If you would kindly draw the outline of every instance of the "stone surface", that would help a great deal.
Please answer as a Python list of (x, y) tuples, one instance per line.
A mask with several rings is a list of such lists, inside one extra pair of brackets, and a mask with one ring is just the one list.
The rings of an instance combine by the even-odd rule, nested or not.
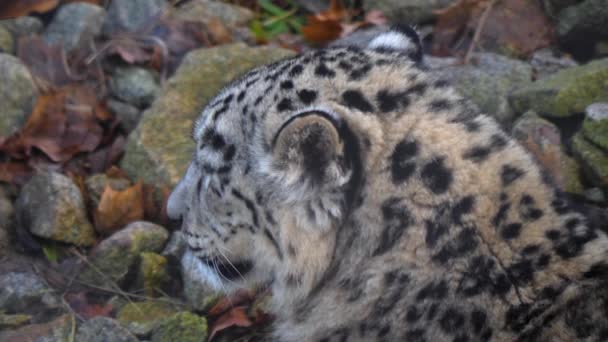
[(230, 81), (251, 68), (291, 55), (292, 51), (270, 47), (248, 47), (243, 44), (233, 44), (211, 48), (195, 50), (187, 55), (173, 77), (166, 82), (158, 98), (144, 114), (136, 130), (130, 134), (126, 148), (126, 153), (120, 165), (135, 179), (141, 179), (145, 182), (158, 184), (169, 183), (173, 186), (181, 177), (191, 159), (193, 146), (190, 136), (193, 121), (200, 113), (208, 101), (224, 86)]
[(96, 36), (100, 34), (103, 21), (105, 14), (105, 10), (99, 6), (87, 3), (77, 2), (61, 6), (41, 37), (48, 43), (54, 45), (61, 44), (66, 51), (71, 51), (80, 45), (91, 41)]
[(19, 129), (26, 121), (36, 101), (38, 94), (33, 78), (27, 68), (15, 57), (4, 53), (0, 53), (0, 75), (2, 75), (2, 82), (0, 82), (0, 103), (3, 103), (0, 107), (0, 136), (9, 136)]
[(143, 302), (131, 303), (125, 305), (117, 314), (117, 320), (136, 336), (144, 336), (149, 335), (152, 330), (159, 326), (164, 319), (173, 315), (179, 311), (172, 305), (166, 302), (152, 301), (147, 301)]
[(582, 130), (584, 137), (604, 150), (608, 151), (608, 103), (596, 103), (586, 107), (586, 117), (583, 123)]
[(489, 53), (475, 54), (470, 64), (466, 65), (458, 65), (434, 68), (433, 72), (452, 83), (460, 93), (472, 100), (482, 111), (495, 118), (505, 126), (510, 126), (515, 116), (508, 103), (508, 94), (522, 83), (528, 83), (532, 77), (532, 70), (530, 66), (523, 62), (505, 57), (501, 55)]
[(169, 278), (167, 267), (167, 259), (163, 256), (156, 253), (149, 252), (145, 252), (140, 254), (139, 272), (138, 277), (144, 290), (144, 294), (149, 297), (155, 297), (162, 293), (158, 291)]
[(180, 312), (166, 319), (153, 331), (151, 341), (154, 342), (171, 342), (175, 341), (188, 342), (196, 342), (205, 341), (207, 337), (207, 323), (206, 319), (189, 312)]
[(130, 104), (120, 101), (113, 99), (109, 99), (106, 104), (108, 108), (120, 121), (122, 127), (127, 131), (125, 132), (130, 132), (134, 130), (139, 122), (142, 114), (142, 111), (136, 107)]
[(14, 215), (14, 208), (12, 203), (10, 199), (5, 192), (0, 189), (0, 262), (7, 255), (12, 248), (11, 237), (12, 239), (12, 226)]
[(41, 278), (31, 273), (14, 272), (10, 272), (5, 274), (0, 275), (0, 312), (11, 314), (23, 313), (28, 314), (40, 314), (44, 311), (58, 311), (61, 307), (61, 302), (58, 296), (46, 284)]
[(117, 321), (107, 317), (96, 317), (84, 322), (78, 329), (74, 341), (101, 342), (138, 342), (138, 339), (125, 328), (120, 325)]
[(608, 101), (608, 57), (583, 65), (562, 70), (551, 76), (538, 81), (520, 85), (517, 89), (513, 91), (509, 98), (512, 107), (518, 112), (523, 113), (529, 110), (533, 110), (542, 116), (567, 117), (577, 113), (582, 113), (588, 105), (597, 102)]
[(24, 17), (13, 18), (15, 19), (0, 20), (0, 25), (6, 28), (10, 31), (17, 37), (30, 35), (37, 34), (41, 32), (43, 28), (43, 24), (41, 20), (37, 18), (28, 16), (22, 16)]
[(12, 33), (6, 28), (2, 26), (0, 26), (0, 53), (13, 54), (15, 49), (15, 44)]
[(139, 108), (148, 107), (157, 95), (160, 89), (159, 82), (159, 76), (153, 71), (139, 67), (119, 67), (114, 70), (110, 84), (110, 91), (112, 96), (127, 103)]
[(380, 0), (376, 1), (365, 1), (364, 6), (365, 10), (381, 10), (387, 17), (391, 21), (399, 23), (409, 23), (416, 24), (426, 22), (434, 18), (433, 11), (446, 7), (451, 4), (455, 0)]
[(572, 140), (572, 149), (575, 156), (581, 163), (589, 180), (595, 185), (606, 189), (608, 186), (608, 154), (585, 138), (582, 132), (580, 132), (574, 136)]
[(579, 176), (580, 172), (579, 168), (576, 162), (563, 151), (560, 131), (555, 125), (532, 112), (528, 112), (518, 119), (513, 128), (513, 136), (533, 154), (536, 159), (552, 177), (553, 180), (559, 188), (567, 192), (574, 193), (582, 193), (583, 187)]
[(18, 224), (27, 229), (34, 235), (51, 240), (83, 246), (92, 246), (96, 241), (94, 229), (88, 220), (85, 206), (81, 192), (71, 179), (64, 175), (52, 172), (46, 172), (35, 175), (22, 189), (16, 203), (16, 216)]
[(207, 0), (194, 0), (185, 3), (184, 5), (179, 7), (175, 14), (183, 20), (196, 21), (207, 23), (212, 19), (217, 18), (228, 28), (245, 25), (254, 18), (254, 13), (250, 10), (246, 8), (219, 1)]
[(5, 329), (13, 329), (26, 324), (29, 323), (32, 317), (30, 315), (20, 314), (9, 315), (5, 314), (0, 311), (0, 330)]
[(200, 260), (190, 252), (186, 252), (181, 259), (181, 267), (184, 297), (186, 298), (186, 302), (194, 309), (200, 311), (204, 311), (210, 308), (218, 299), (220, 295), (213, 287), (198, 276), (199, 272), (197, 268), (199, 267)]
[(578, 63), (570, 57), (566, 55), (560, 55), (550, 49), (543, 49), (534, 53), (531, 57), (529, 62), (533, 69), (534, 77), (536, 79), (542, 79), (552, 75), (561, 70), (579, 65)]
[(605, 0), (586, 0), (572, 6), (567, 7), (560, 11), (557, 17), (556, 33), (559, 39), (567, 44), (572, 43), (576, 44), (576, 40), (596, 40), (608, 38), (608, 5)]
[(15, 342), (61, 342), (72, 341), (72, 327), (76, 324), (75, 317), (68, 315), (64, 315), (46, 323), (34, 324), (24, 326), (18, 329), (12, 330), (0, 331), (0, 341)]
[(181, 231), (175, 231), (171, 233), (169, 241), (163, 250), (162, 255), (171, 258), (175, 258), (175, 260), (181, 260), (182, 257), (186, 249), (186, 243), (184, 235)]
[(556, 16), (559, 12), (560, 11), (566, 7), (574, 5), (583, 1), (584, 0), (542, 0), (543, 5), (545, 10), (548, 14), (552, 16)]
[(115, 233), (98, 244), (89, 254), (88, 259), (90, 264), (80, 273), (79, 278), (86, 283), (94, 284), (121, 283), (142, 252), (157, 252), (161, 251), (168, 237), (168, 232), (161, 226), (152, 223), (141, 221), (137, 221), (130, 224), (123, 229)]
[(121, 32), (132, 32), (145, 25), (153, 17), (157, 15), (167, 7), (167, 1), (163, 0), (113, 0), (110, 3), (102, 30), (105, 36), (109, 36)]

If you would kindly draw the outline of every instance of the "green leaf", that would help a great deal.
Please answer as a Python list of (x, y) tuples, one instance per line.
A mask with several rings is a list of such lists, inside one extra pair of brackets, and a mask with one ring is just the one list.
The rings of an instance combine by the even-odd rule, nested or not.
[(289, 32), (289, 26), (283, 21), (278, 21), (267, 27), (267, 33), (271, 36), (276, 36), (276, 35)]
[(42, 249), (45, 256), (47, 260), (53, 263), (57, 263), (59, 256), (59, 251), (57, 245), (53, 243), (49, 244), (43, 244)]
[(283, 15), (286, 11), (275, 5), (269, 0), (258, 0), (258, 4), (265, 10), (275, 16), (279, 16)]
[(256, 20), (253, 20), (250, 25), (250, 29), (255, 37), (258, 39), (265, 40), (269, 37), (266, 31), (260, 21)]

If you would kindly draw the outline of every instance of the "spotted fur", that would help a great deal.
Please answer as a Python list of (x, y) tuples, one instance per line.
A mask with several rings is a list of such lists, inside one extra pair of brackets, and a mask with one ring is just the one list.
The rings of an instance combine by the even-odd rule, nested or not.
[(168, 206), (170, 216), (182, 219), (189, 249), (187, 256), (200, 262), (197, 273), (207, 284), (230, 290), (240, 286), (269, 286), (273, 289), (274, 337), (279, 341), (597, 341), (608, 339), (607, 236), (571, 206), (545, 179), (542, 172), (525, 150), (502, 131), (493, 119), (478, 112), (444, 82), (427, 75), (421, 62), (420, 43), (413, 29), (399, 28), (373, 38), (368, 48), (338, 47), (309, 52), (253, 70), (225, 88), (208, 104), (194, 128), (196, 154), (184, 177), (171, 196)]

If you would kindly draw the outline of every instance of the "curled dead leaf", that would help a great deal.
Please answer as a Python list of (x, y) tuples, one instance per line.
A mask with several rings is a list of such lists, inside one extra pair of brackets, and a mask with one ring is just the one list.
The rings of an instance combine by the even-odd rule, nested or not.
[(59, 0), (5, 0), (0, 2), (0, 19), (8, 19), (23, 16), (35, 12), (40, 13), (44, 13), (49, 11), (55, 8), (59, 4)]
[(126, 226), (127, 224), (144, 218), (143, 187), (141, 181), (134, 185), (123, 190), (114, 190), (110, 185), (106, 185), (98, 206), (95, 211), (93, 216), (96, 230), (102, 234), (109, 234)]

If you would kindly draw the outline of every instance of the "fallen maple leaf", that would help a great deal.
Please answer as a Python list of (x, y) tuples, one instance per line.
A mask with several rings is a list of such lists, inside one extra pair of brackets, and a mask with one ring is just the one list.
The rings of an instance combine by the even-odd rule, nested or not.
[(69, 67), (65, 53), (61, 45), (49, 45), (43, 39), (38, 36), (26, 36), (20, 38), (18, 41), (17, 55), (22, 62), (26, 65), (34, 77), (46, 83), (46, 85), (53, 87), (60, 87), (73, 82), (78, 79), (73, 77)]
[(101, 304), (92, 302), (86, 292), (82, 291), (77, 293), (69, 293), (64, 296), (65, 299), (73, 311), (81, 317), (86, 320), (99, 316), (104, 316), (109, 317), (114, 307), (109, 303), (105, 303)]
[(225, 330), (232, 327), (249, 327), (253, 324), (247, 315), (244, 306), (239, 306), (231, 309), (227, 312), (221, 316), (212, 324), (211, 331), (209, 335), (208, 341), (211, 341), (215, 335), (221, 331)]
[(239, 306), (247, 303), (251, 303), (254, 298), (254, 294), (251, 290), (245, 289), (239, 289), (229, 296), (226, 296), (220, 299), (212, 308), (208, 310), (207, 314), (210, 316), (217, 316), (225, 312), (234, 306)]
[(18, 0), (12, 1), (8, 0), (0, 1), (0, 19), (8, 19), (23, 16), (33, 12), (42, 13), (47, 12), (55, 8), (59, 4), (59, 0)]
[(134, 221), (140, 220), (144, 218), (143, 189), (141, 181), (134, 185), (121, 191), (114, 190), (110, 185), (106, 185), (98, 206), (95, 210), (94, 215), (94, 221), (96, 230), (102, 234), (109, 234), (121, 228)]

